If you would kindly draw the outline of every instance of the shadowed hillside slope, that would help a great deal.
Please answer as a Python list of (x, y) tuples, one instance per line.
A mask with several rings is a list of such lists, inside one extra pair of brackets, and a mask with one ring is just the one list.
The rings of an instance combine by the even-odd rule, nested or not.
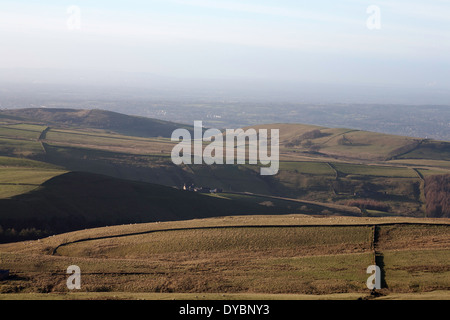
[[(0, 199), (0, 225), (4, 232), (0, 236), (2, 241), (41, 237), (46, 235), (94, 227), (123, 224), (162, 221), (185, 220), (199, 218), (235, 215), (268, 214), (275, 214), (286, 213), (286, 209), (282, 207), (271, 207), (245, 201), (233, 200), (180, 190), (174, 188), (153, 184), (123, 180), (95, 174), (76, 172), (70, 172), (53, 178), (43, 183), (41, 187), (31, 192), (7, 199)], [(6, 230), (13, 230), (13, 233), (5, 234)], [(21, 235), (16, 234), (20, 231)]]
[[(53, 109), (35, 109), (9, 110), (0, 111), (0, 156), (34, 159), (50, 163), (69, 171), (80, 171), (105, 175), (117, 178), (171, 186), (195, 185), (221, 189), (226, 192), (271, 196), (323, 203), (346, 205), (351, 203), (360, 207), (362, 214), (370, 216), (402, 215), (422, 217), (425, 213), (424, 177), (450, 173), (450, 142), (396, 136), (343, 128), (328, 128), (298, 124), (275, 124), (254, 126), (255, 129), (280, 129), (280, 170), (276, 176), (260, 176), (259, 165), (175, 165), (171, 159), (171, 152), (176, 143), (165, 137), (137, 137), (111, 131), (137, 130), (136, 136), (146, 130), (158, 130), (149, 125), (157, 120), (136, 117), (96, 110)], [(23, 171), (13, 168), (3, 168), (3, 172), (8, 174), (9, 179), (3, 179), (3, 188), (7, 196), (16, 195), (33, 188), (37, 183), (26, 180), (14, 181), (15, 172)], [(34, 120), (12, 120), (13, 115), (30, 117)], [(257, 199), (269, 206), (275, 203), (272, 199)], [(327, 207), (324, 214), (337, 213)], [(313, 210), (313, 214), (320, 214), (322, 210)], [(135, 124), (142, 121), (142, 130)], [(166, 135), (162, 132), (155, 132), (157, 136)], [(242, 194), (233, 197), (243, 198)]]
[(178, 128), (184, 128), (191, 130), (192, 128), (188, 126), (166, 121), (142, 117), (127, 115), (109, 111), (101, 110), (59, 109), (60, 108), (29, 108), (25, 109), (14, 109), (1, 111), (0, 114), (4, 117), (19, 119), (25, 119), (42, 122), (48, 124), (65, 125), (70, 126), (108, 130), (127, 135), (142, 137), (170, 137), (173, 131)]
[(426, 210), (427, 216), (432, 217), (446, 217), (446, 218), (450, 217), (450, 174), (445, 175), (430, 176), (425, 178), (425, 188), (426, 206)]

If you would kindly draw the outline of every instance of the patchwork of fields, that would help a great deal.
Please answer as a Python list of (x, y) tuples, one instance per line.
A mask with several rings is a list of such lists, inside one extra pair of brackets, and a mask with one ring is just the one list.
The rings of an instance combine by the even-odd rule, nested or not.
[[(174, 165), (169, 154), (175, 144), (168, 138), (177, 124), (92, 110), (64, 110), (26, 109), (23, 115), (34, 115), (37, 119), (25, 120), (18, 114), (0, 117), (0, 242), (10, 242), (0, 244), (0, 269), (10, 269), (10, 278), (0, 282), (0, 299), (15, 298), (99, 298), (202, 299), (210, 297), (221, 299), (255, 298), (259, 299), (334, 298), (372, 298), (366, 286), (367, 266), (375, 264), (381, 267), (383, 288), (378, 298), (412, 298), (424, 295), (440, 299), (450, 299), (450, 222), (446, 215), (439, 219), (428, 213), (425, 185), (429, 176), (450, 174), (450, 142), (395, 136), (349, 129), (334, 129), (308, 125), (280, 124), (253, 127), (280, 129), (280, 172), (275, 176), (260, 176), (258, 165)], [(66, 268), (74, 264), (80, 266), (82, 273), (82, 291), (68, 292)], [(191, 185), (222, 189), (220, 193), (202, 194), (180, 190), (182, 185)], [(435, 201), (439, 200), (441, 190), (435, 186)]]
[[(450, 165), (447, 157), (441, 155), (435, 160), (430, 160), (430, 154), (423, 159), (417, 157), (417, 150), (434, 148), (434, 152), (447, 148), (444, 142), (422, 142), (411, 138), (399, 137), (346, 129), (332, 129), (302, 125), (277, 125), (281, 129), (280, 170), (278, 176), (262, 178), (258, 173), (258, 167), (249, 165), (221, 166), (198, 166), (192, 165), (176, 166), (171, 162), (170, 153), (175, 143), (164, 137), (149, 137), (125, 135), (110, 130), (64, 125), (49, 126), (38, 123), (29, 123), (4, 118), (0, 128), (0, 155), (39, 160), (70, 171), (86, 171), (120, 178), (154, 183), (181, 188), (186, 183), (217, 188), (234, 192), (246, 192), (328, 203), (344, 203), (354, 197), (384, 202), (386, 210), (365, 211), (365, 214), (402, 214), (423, 216), (423, 178), (430, 175), (450, 173)], [(14, 184), (6, 179), (0, 186), (0, 197), (9, 197), (33, 190), (37, 181), (57, 175), (58, 171), (34, 170), (37, 176), (17, 180)], [(0, 166), (7, 177), (7, 158), (3, 157), (0, 162)], [(314, 153), (309, 149), (311, 145), (321, 146)], [(256, 126), (255, 129), (268, 128), (272, 126)], [(394, 155), (396, 149), (399, 156)], [(14, 174), (21, 175), (17, 170)]]
[(41, 162), (31, 160), (7, 157), (0, 157), (0, 198), (7, 198), (26, 193), (38, 188), (41, 184), (50, 179), (67, 171), (56, 166)]

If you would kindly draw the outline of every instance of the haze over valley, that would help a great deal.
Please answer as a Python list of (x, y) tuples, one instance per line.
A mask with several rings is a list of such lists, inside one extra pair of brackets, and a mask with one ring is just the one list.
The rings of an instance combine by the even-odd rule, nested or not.
[[(224, 315), (225, 300), (237, 300), (234, 309), (256, 314), (262, 307), (276, 320), (304, 309), (296, 303), (275, 308), (273, 300), (315, 300), (450, 299), (450, 4), (448, 0), (353, 1), (233, 0), (25, 1), (3, 0), (0, 5), (0, 300), (116, 300), (173, 300), (168, 304), (156, 302), (147, 309), (171, 319), (187, 315)], [(209, 301), (198, 302), (192, 300), (219, 300), (215, 309)]]

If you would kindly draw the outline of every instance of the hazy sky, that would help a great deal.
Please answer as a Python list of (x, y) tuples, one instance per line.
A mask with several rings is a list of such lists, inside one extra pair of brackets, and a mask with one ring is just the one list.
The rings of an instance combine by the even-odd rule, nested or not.
[[(147, 72), (159, 75), (188, 78), (267, 79), (324, 83), (394, 85), (450, 89), (450, 0), (403, 0), (395, 1), (317, 0), (313, 1), (291, 0), (131, 0), (123, 1), (99, 0), (9, 1), (1, 0), (0, 5), (0, 68), (41, 68), (91, 70), (101, 73), (118, 71)], [(376, 21), (374, 11), (366, 12), (370, 5), (379, 8), (380, 19)], [(380, 21), (379, 29), (369, 29), (367, 23), (370, 17), (371, 26)]]

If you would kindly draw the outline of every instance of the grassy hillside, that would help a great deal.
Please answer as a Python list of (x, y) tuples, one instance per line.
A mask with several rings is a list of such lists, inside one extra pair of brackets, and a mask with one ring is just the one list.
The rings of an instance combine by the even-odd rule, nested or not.
[(400, 154), (395, 158), (402, 159), (420, 159), (443, 160), (448, 160), (450, 157), (450, 142), (440, 141), (425, 140), (415, 148), (407, 152)]
[(75, 263), (81, 268), (82, 280), (81, 297), (88, 298), (110, 297), (113, 292), (116, 297), (137, 296), (153, 293), (150, 298), (181, 298), (184, 293), (196, 298), (204, 296), (226, 299), (229, 295), (258, 296), (258, 299), (283, 297), (298, 298), (318, 297), (327, 298), (329, 294), (346, 293), (351, 298), (365, 297), (370, 293), (365, 284), (367, 279), (366, 268), (374, 262), (376, 249), (377, 256), (383, 258), (383, 289), (379, 292), (385, 298), (434, 292), (434, 297), (438, 299), (448, 298), (450, 270), (449, 265), (450, 220), (444, 219), (378, 218), (334, 217), (321, 218), (302, 215), (285, 215), (281, 216), (240, 216), (118, 226), (78, 231), (34, 241), (0, 245), (2, 268), (11, 269), (11, 280), (0, 282), (0, 299), (25, 294), (29, 297), (38, 298), (46, 292), (46, 298), (59, 297), (71, 298), (66, 287), (66, 267)]
[[(174, 144), (169, 138), (173, 130), (183, 126), (173, 123), (97, 110), (51, 109), (0, 110), (0, 242), (11, 242), (0, 245), (0, 269), (10, 269), (12, 277), (0, 283), (0, 299), (11, 294), (38, 297), (40, 293), (52, 293), (69, 298), (65, 284), (67, 266), (74, 264), (81, 266), (83, 278), (82, 297), (107, 297), (114, 292), (118, 295), (164, 294), (169, 298), (203, 294), (221, 298), (230, 295), (275, 298), (282, 296), (343, 294), (347, 297), (368, 297), (366, 267), (375, 263), (383, 269), (383, 297), (431, 293), (439, 298), (449, 298), (450, 284), (450, 222), (442, 208), (448, 208), (448, 186), (442, 180), (450, 171), (450, 143), (354, 130), (292, 124), (260, 125), (254, 129), (276, 128), (280, 130), (280, 172), (274, 176), (261, 176), (256, 165), (174, 165), (169, 157)], [(203, 194), (179, 190), (185, 184), (224, 189), (219, 194)], [(31, 239), (39, 241), (12, 242)]]
[(8, 157), (0, 157), (0, 199), (8, 198), (25, 193), (29, 192), (39, 187), (43, 183), (49, 179), (66, 172), (63, 168), (46, 163), (32, 160)]
[[(238, 198), (215, 197), (203, 194), (179, 190), (169, 187), (147, 183), (128, 181), (90, 173), (51, 171), (44, 173), (37, 171), (22, 170), (2, 175), (2, 179), (23, 179), (35, 183), (31, 192), (0, 200), (2, 210), (0, 214), (1, 240), (6, 241), (40, 237), (46, 235), (100, 226), (159, 221), (184, 220), (216, 216), (263, 214), (275, 214), (299, 212), (323, 214), (347, 214), (354, 215), (358, 212), (345, 207), (331, 208), (327, 205), (290, 202), (276, 202), (269, 205), (262, 199), (248, 201)], [(42, 180), (47, 180), (38, 187)], [(49, 179), (54, 174), (58, 176)]]
[(107, 130), (127, 135), (142, 137), (170, 137), (173, 131), (178, 128), (183, 127), (191, 130), (192, 127), (171, 122), (135, 116), (130, 116), (114, 112), (102, 110), (56, 109), (58, 108), (29, 108), (27, 109), (19, 109), (0, 111), (0, 115), (16, 117), (18, 119), (26, 119), (30, 121), (46, 123), (48, 125), (59, 125), (75, 127), (100, 129)]
[(280, 152), (290, 154), (291, 157), (308, 154), (314, 154), (318, 156), (336, 157), (344, 159), (363, 160), (378, 161), (388, 159), (410, 151), (417, 147), (422, 140), (421, 139), (357, 130), (341, 128), (327, 128), (315, 126), (299, 124), (271, 124), (254, 126), (255, 129), (280, 129)]
[[(400, 215), (425, 216), (424, 179), (429, 176), (450, 173), (449, 142), (425, 140), (347, 129), (325, 128), (316, 126), (293, 124), (260, 125), (254, 128), (278, 128), (280, 132), (280, 172), (275, 176), (261, 176), (257, 165), (187, 165), (177, 166), (172, 163), (170, 153), (175, 144), (165, 137), (137, 137), (131, 132), (120, 134), (112, 131), (111, 127), (121, 121), (126, 128), (138, 128), (128, 122), (129, 116), (106, 113), (98, 111), (55, 109), (28, 109), (3, 111), (36, 117), (35, 121), (13, 120), (4, 118), (0, 124), (0, 155), (33, 159), (63, 167), (70, 171), (84, 171), (124, 179), (178, 187), (188, 184), (222, 189), (227, 192), (246, 192), (262, 195), (283, 197), (324, 203), (345, 205), (353, 199), (360, 203), (376, 201), (382, 204), (376, 209), (363, 209), (364, 215)], [(99, 113), (116, 120), (105, 120)]]

